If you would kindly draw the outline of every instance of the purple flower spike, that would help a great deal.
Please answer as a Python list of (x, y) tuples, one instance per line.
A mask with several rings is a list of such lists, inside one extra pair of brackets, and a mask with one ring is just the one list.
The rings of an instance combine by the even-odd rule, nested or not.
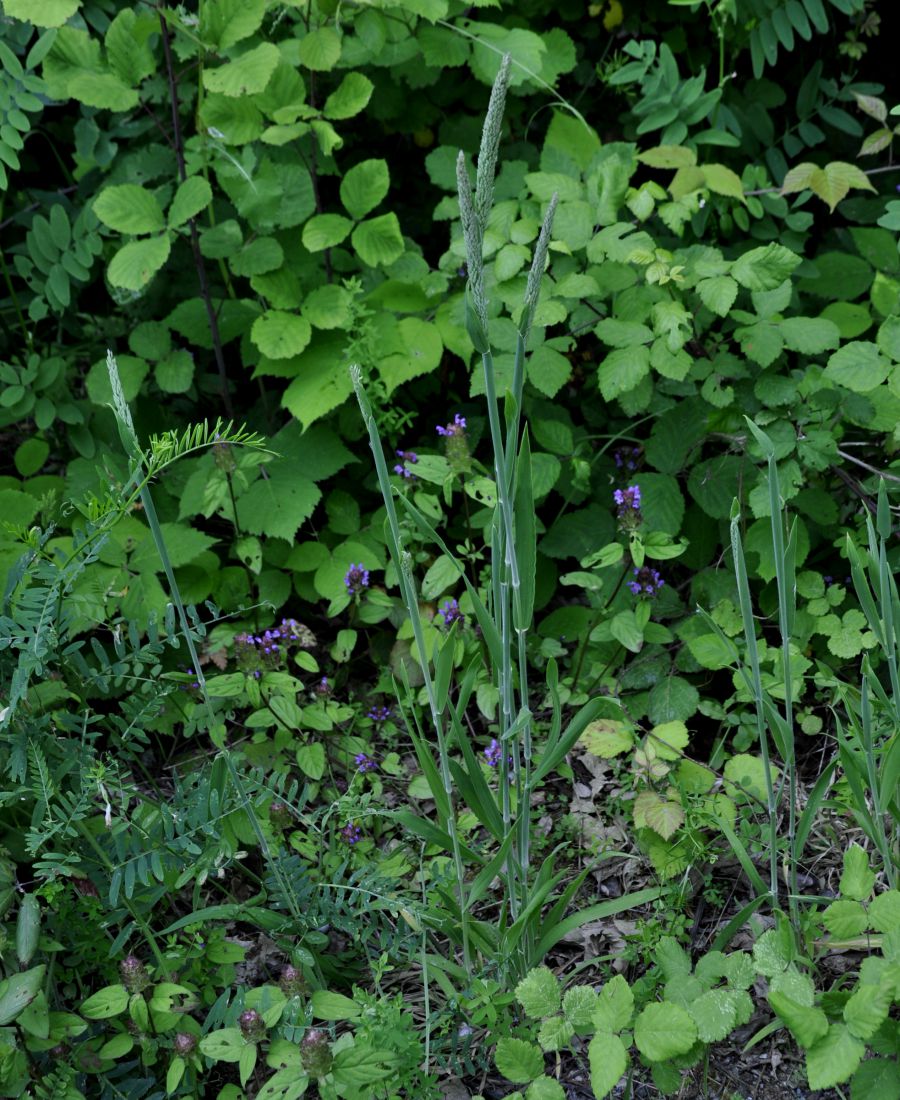
[(342, 839), (348, 844), (352, 846), (362, 839), (363, 834), (360, 826), (355, 823), (350, 822), (342, 829), (341, 834)]
[(461, 436), (464, 432), (467, 426), (466, 419), (459, 414), (455, 414), (453, 421), (445, 426), (437, 425), (436, 430), (439, 435), (443, 437)]
[(488, 746), (484, 751), (486, 761), (490, 767), (497, 767), (501, 761), (502, 755), (502, 750), (499, 741), (493, 738)]
[(439, 613), (443, 620), (444, 625), (449, 628), (455, 621), (460, 621), (461, 625), (465, 625), (465, 615), (461, 612), (458, 602), (454, 597), (445, 601), (439, 608)]
[(628, 587), (635, 596), (653, 598), (665, 584), (658, 571), (646, 566), (640, 569), (634, 568), (634, 580), (628, 582)]
[(382, 723), (388, 720), (391, 716), (391, 708), (387, 706), (372, 706), (367, 713), (367, 717), (371, 720), (377, 723)]
[(355, 761), (358, 772), (364, 774), (370, 771), (376, 770), (378, 766), (374, 759), (370, 757), (365, 753), (360, 753), (355, 756)]
[(344, 582), (348, 592), (351, 596), (357, 595), (366, 588), (369, 588), (369, 572), (362, 563), (358, 564), (351, 564), (344, 578)]

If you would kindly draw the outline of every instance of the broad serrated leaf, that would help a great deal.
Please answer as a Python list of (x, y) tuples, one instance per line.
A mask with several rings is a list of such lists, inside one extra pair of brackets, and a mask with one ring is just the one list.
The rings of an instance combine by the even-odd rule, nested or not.
[(363, 74), (356, 72), (346, 74), (338, 88), (327, 97), (324, 107), (325, 118), (335, 120), (344, 120), (358, 115), (367, 105), (374, 89), (373, 83)]
[(603, 1100), (613, 1089), (626, 1072), (628, 1061), (626, 1049), (621, 1039), (616, 1035), (600, 1031), (591, 1039), (588, 1050), (590, 1069), (591, 1087), (597, 1100)]
[(381, 159), (369, 159), (356, 164), (345, 173), (340, 185), (340, 198), (345, 208), (354, 219), (360, 219), (374, 209), (386, 197), (390, 184), (390, 178), (387, 162)]
[(94, 212), (103, 224), (118, 232), (133, 235), (158, 232), (165, 227), (165, 220), (162, 209), (154, 194), (145, 188), (135, 184), (124, 184), (106, 188), (98, 195), (93, 204)]
[(10, 18), (24, 20), (43, 28), (52, 28), (61, 26), (79, 10), (82, 0), (4, 0), (3, 6), (5, 15)]
[(865, 1045), (851, 1034), (844, 1024), (830, 1026), (828, 1033), (807, 1051), (806, 1059), (807, 1075), (809, 1087), (814, 1090), (831, 1088), (849, 1079), (857, 1069), (865, 1053)]
[(805, 1049), (810, 1047), (824, 1037), (828, 1030), (828, 1021), (823, 1011), (815, 1007), (800, 1004), (784, 993), (770, 990), (768, 999), (773, 1009), (789, 1029), (799, 1045)]
[(267, 470), (267, 475), (254, 482), (237, 501), (237, 516), (240, 527), (244, 532), (257, 535), (266, 535), (291, 541), (301, 525), (310, 516), (321, 497), (321, 491), (291, 463), (275, 462)]
[(734, 303), (738, 292), (738, 284), (732, 277), (723, 275), (700, 280), (696, 287), (697, 292), (704, 305), (718, 316), (722, 317), (726, 316)]
[(794, 193), (808, 189), (826, 202), (832, 212), (851, 188), (875, 191), (865, 172), (856, 166), (845, 162), (830, 162), (823, 168), (811, 163), (804, 163), (796, 166), (787, 173), (782, 184), (781, 194)]
[(352, 222), (343, 216), (334, 214), (315, 215), (308, 220), (304, 226), (302, 236), (302, 244), (311, 252), (319, 252), (340, 244), (348, 235), (352, 228)]
[(885, 381), (889, 370), (889, 363), (882, 355), (877, 344), (867, 341), (854, 341), (843, 346), (830, 357), (825, 370), (825, 377), (838, 384), (859, 393), (867, 393)]
[(773, 242), (763, 246), (752, 249), (742, 255), (732, 264), (731, 275), (742, 286), (752, 291), (770, 291), (780, 286), (801, 261), (800, 257), (782, 245)]
[(859, 1039), (868, 1040), (872, 1038), (887, 1018), (896, 992), (891, 984), (884, 983), (880, 985), (861, 985), (850, 997), (844, 1007), (843, 1018), (850, 1032)]
[(253, 342), (266, 357), (275, 360), (286, 359), (299, 355), (309, 343), (311, 336), (311, 328), (309, 322), (303, 317), (280, 310), (269, 310), (254, 321), (251, 331), (251, 338)]
[(277, 67), (281, 56), (277, 46), (270, 42), (263, 42), (235, 59), (215, 68), (208, 68), (203, 70), (203, 84), (211, 92), (221, 94), (229, 98), (238, 98), (263, 92)]
[(508, 1080), (514, 1083), (526, 1083), (542, 1075), (544, 1066), (544, 1055), (536, 1044), (515, 1038), (503, 1037), (497, 1043), (494, 1059), (498, 1071)]
[(840, 882), (840, 890), (842, 897), (858, 901), (866, 901), (874, 888), (875, 873), (871, 870), (867, 853), (858, 844), (851, 844), (844, 853), (843, 862), (843, 870)]
[(302, 64), (313, 71), (329, 71), (334, 68), (340, 58), (341, 52), (341, 38), (331, 26), (322, 26), (306, 34), (300, 42), (299, 51), (299, 57)]
[(708, 1043), (722, 1041), (729, 1035), (736, 1024), (737, 1014), (733, 995), (731, 991), (724, 989), (709, 990), (690, 1002), (687, 1007), (689, 1012), (697, 1026), (698, 1036), (701, 1041)]
[(625, 978), (621, 975), (616, 975), (601, 988), (598, 1002), (595, 1008), (592, 1022), (598, 1031), (619, 1032), (630, 1024), (634, 1006), (634, 996)]
[(560, 1003), (560, 992), (559, 981), (549, 968), (542, 966), (529, 972), (516, 986), (515, 994), (526, 1015), (536, 1019), (552, 1015), (559, 1011)]
[(212, 192), (209, 183), (201, 176), (193, 176), (180, 183), (168, 212), (168, 223), (171, 228), (179, 227), (205, 209), (212, 200)]
[(110, 263), (107, 274), (112, 285), (133, 291), (140, 291), (147, 284), (166, 262), (171, 251), (171, 242), (168, 233), (128, 243), (116, 253)]
[(687, 1052), (698, 1038), (696, 1024), (687, 1011), (678, 1005), (664, 1002), (648, 1004), (636, 1019), (634, 1030), (634, 1042), (641, 1054), (652, 1062), (665, 1061)]
[(392, 212), (363, 222), (354, 229), (351, 238), (353, 246), (362, 261), (372, 267), (391, 264), (403, 254), (404, 244), (400, 227), (396, 214)]

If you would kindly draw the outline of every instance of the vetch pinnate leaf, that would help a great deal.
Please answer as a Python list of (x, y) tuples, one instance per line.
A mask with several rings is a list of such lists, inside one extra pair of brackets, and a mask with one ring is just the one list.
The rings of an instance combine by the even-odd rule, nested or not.
[(823, 1011), (818, 1008), (798, 1003), (785, 993), (770, 990), (768, 999), (773, 1009), (789, 1029), (799, 1045), (805, 1049), (810, 1047), (824, 1037), (828, 1030), (828, 1021)]
[(857, 1069), (865, 1053), (865, 1045), (851, 1034), (848, 1028), (842, 1023), (830, 1026), (828, 1033), (808, 1050), (806, 1058), (807, 1075), (809, 1087), (816, 1090), (830, 1088), (849, 1079)]
[(132, 235), (157, 232), (163, 229), (166, 223), (161, 206), (152, 192), (137, 184), (123, 184), (108, 187), (99, 193), (93, 204), (94, 212), (104, 225), (118, 232)]
[(344, 120), (358, 115), (367, 105), (375, 87), (370, 79), (359, 72), (351, 72), (346, 74), (338, 88), (327, 97), (324, 107), (324, 113), (327, 118), (334, 120)]
[(664, 1061), (685, 1053), (692, 1047), (697, 1038), (697, 1028), (695, 1022), (685, 1009), (677, 1005), (663, 1002), (648, 1004), (638, 1016), (634, 1027), (634, 1041), (642, 1055), (651, 1061)]
[(560, 1006), (560, 992), (559, 981), (548, 967), (543, 966), (531, 970), (517, 985), (515, 991), (516, 998), (521, 1005), (526, 1015), (536, 1019), (552, 1015), (558, 1011)]
[(864, 902), (870, 895), (874, 886), (875, 874), (870, 868), (868, 855), (858, 844), (851, 844), (844, 853), (843, 862), (843, 871), (840, 881), (840, 892), (842, 897)]
[(508, 1080), (514, 1083), (524, 1083), (529, 1082), (542, 1075), (544, 1067), (544, 1056), (538, 1045), (520, 1039), (504, 1037), (497, 1042), (494, 1059), (498, 1071)]
[(626, 1072), (628, 1062), (627, 1051), (621, 1039), (616, 1035), (603, 1031), (600, 1031), (591, 1039), (588, 1050), (590, 1069), (591, 1087), (597, 1100), (601, 1100), (608, 1095)]
[(742, 286), (752, 291), (769, 291), (779, 287), (797, 266), (802, 259), (784, 246), (772, 242), (766, 245), (752, 249), (742, 255), (732, 264), (731, 275)]
[(399, 223), (395, 213), (391, 212), (363, 222), (354, 229), (351, 239), (354, 248), (362, 261), (372, 267), (391, 264), (401, 256), (404, 250), (404, 245)]
[(204, 86), (211, 92), (219, 93), (229, 98), (235, 98), (257, 94), (263, 92), (277, 67), (281, 56), (277, 46), (270, 42), (263, 42), (243, 54), (239, 57), (216, 68), (206, 68), (203, 73)]
[(268, 310), (255, 321), (251, 330), (251, 339), (263, 354), (272, 359), (287, 359), (299, 354), (307, 347), (311, 337), (311, 326), (305, 318), (280, 310)]
[(142, 290), (165, 263), (170, 253), (171, 243), (168, 233), (133, 241), (119, 250), (111, 260), (107, 274), (109, 280), (112, 285), (133, 291)]
[(341, 215), (331, 214), (315, 215), (308, 220), (304, 226), (302, 236), (302, 244), (311, 252), (319, 252), (339, 244), (345, 239), (352, 229), (352, 222)]
[(865, 393), (880, 385), (887, 378), (889, 365), (882, 355), (877, 344), (867, 341), (854, 341), (843, 346), (830, 357), (825, 370), (825, 377), (855, 392)]
[(356, 164), (345, 173), (340, 185), (340, 198), (345, 208), (354, 219), (360, 219), (374, 209), (385, 197), (391, 184), (387, 162), (382, 159), (369, 159)]
[(192, 176), (185, 180), (179, 185), (167, 215), (170, 228), (179, 227), (200, 213), (212, 200), (212, 192), (209, 184), (203, 176)]

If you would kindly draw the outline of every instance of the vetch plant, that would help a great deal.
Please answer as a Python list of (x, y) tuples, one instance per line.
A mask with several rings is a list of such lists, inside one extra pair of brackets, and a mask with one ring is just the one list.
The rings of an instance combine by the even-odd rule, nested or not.
[[(463, 716), (475, 684), (476, 668), (472, 665), (453, 686), (455, 643), (464, 621), (454, 600), (440, 610), (447, 635), (430, 652), (426, 644), (411, 556), (405, 548), (387, 461), (358, 365), (350, 371), (367, 431), (386, 510), (385, 533), (413, 632), (436, 754), (418, 724), (415, 703), (407, 687), (406, 721), (436, 807), (438, 826), (406, 813), (399, 814), (406, 828), (452, 853), (456, 882), (455, 897), (443, 894), (447, 911), (442, 930), (461, 948), (466, 971), (471, 975), (478, 955), (509, 979), (520, 976), (571, 928), (603, 914), (622, 910), (658, 895), (652, 888), (566, 917), (566, 909), (587, 874), (587, 868), (556, 895), (561, 876), (551, 855), (535, 870), (531, 860), (531, 798), (542, 780), (557, 766), (604, 703), (589, 700), (563, 731), (555, 662), (547, 667), (547, 692), (554, 708), (549, 733), (540, 753), (534, 743), (526, 638), (532, 625), (535, 596), (536, 529), (530, 446), (522, 421), (527, 341), (537, 307), (557, 202), (555, 194), (549, 199), (516, 323), (516, 350), (510, 389), (498, 396), (482, 250), (492, 197), (511, 59), (506, 57), (494, 83), (483, 131), (473, 194), (463, 155), (457, 161), (458, 193), (467, 258), (466, 327), (475, 350), (481, 357), (493, 463), (493, 513), (489, 529), (490, 579), (488, 598), (484, 601), (462, 565), (420, 510), (404, 496), (395, 497), (418, 530), (439, 547), (462, 579), (486, 649), (492, 681), (500, 700), (497, 735), (482, 756), (497, 772), (496, 791), (486, 781)], [(463, 841), (457, 819), (461, 803), (471, 811), (496, 847), (492, 854), (480, 853)], [(500, 917), (493, 926), (474, 916), (478, 904), (497, 875), (503, 876), (504, 894)], [(450, 451), (464, 447), (467, 460), (466, 419), (459, 414), (438, 430)], [(473, 880), (467, 879), (466, 864), (479, 868)]]

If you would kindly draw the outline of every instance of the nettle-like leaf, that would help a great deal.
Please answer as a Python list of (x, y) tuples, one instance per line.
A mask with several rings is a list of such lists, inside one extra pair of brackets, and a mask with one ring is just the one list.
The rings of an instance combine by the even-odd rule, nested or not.
[(538, 1045), (517, 1038), (503, 1037), (497, 1043), (494, 1059), (496, 1067), (503, 1077), (514, 1083), (526, 1083), (543, 1075), (544, 1056)]
[(868, 855), (858, 844), (851, 844), (844, 853), (843, 862), (843, 871), (840, 882), (840, 890), (842, 897), (858, 901), (865, 901), (870, 895), (874, 886), (875, 874), (870, 868)]
[(625, 978), (621, 975), (616, 975), (601, 988), (599, 995), (599, 1000), (595, 1008), (592, 1022), (598, 1031), (618, 1032), (629, 1026), (634, 1008), (634, 996)]
[(751, 291), (769, 291), (781, 286), (801, 261), (800, 257), (783, 246), (773, 242), (767, 245), (749, 250), (732, 263), (731, 276), (742, 286)]
[(560, 990), (558, 978), (546, 967), (540, 967), (531, 971), (520, 981), (515, 990), (516, 998), (521, 1005), (526, 1015), (535, 1019), (550, 1016), (559, 1011), (560, 1003)]
[(626, 1048), (619, 1036), (607, 1032), (600, 1031), (591, 1039), (588, 1050), (590, 1069), (591, 1087), (597, 1100), (602, 1100), (613, 1090), (627, 1070), (628, 1060)]
[(634, 1034), (635, 1044), (642, 1055), (652, 1062), (665, 1061), (687, 1052), (697, 1040), (697, 1028), (695, 1022), (685, 1009), (672, 1003), (650, 1003), (644, 1008), (635, 1021)]
[(854, 165), (843, 162), (831, 162), (822, 167), (806, 162), (791, 168), (783, 180), (781, 194), (797, 193), (809, 189), (826, 203), (832, 212), (841, 200), (846, 197), (851, 188), (872, 191), (876, 190), (863, 170)]
[(60, 27), (80, 9), (83, 0), (4, 0), (4, 13), (9, 18), (25, 20), (39, 27), (49, 28)]
[(633, 813), (635, 825), (640, 828), (650, 828), (665, 839), (670, 839), (685, 820), (684, 810), (679, 802), (663, 798), (654, 791), (645, 790), (638, 795), (634, 802)]
[(835, 1024), (830, 1027), (826, 1035), (813, 1044), (807, 1052), (806, 1059), (807, 1076), (809, 1087), (816, 1090), (831, 1088), (849, 1079), (855, 1072), (865, 1053), (865, 1044), (855, 1037), (844, 1024)]

